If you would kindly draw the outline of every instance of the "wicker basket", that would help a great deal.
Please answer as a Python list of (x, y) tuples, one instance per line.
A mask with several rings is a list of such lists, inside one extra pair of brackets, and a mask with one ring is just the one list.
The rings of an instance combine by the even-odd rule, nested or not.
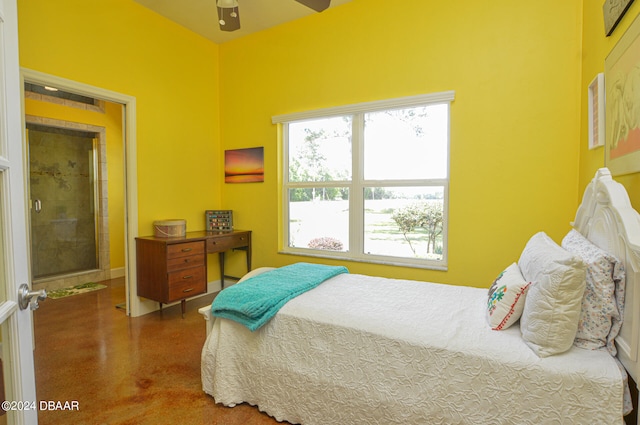
[(156, 237), (162, 237), (166, 238), (171, 237), (184, 237), (186, 233), (186, 220), (180, 219), (171, 219), (169, 220), (159, 220), (153, 222), (154, 229), (154, 233)]

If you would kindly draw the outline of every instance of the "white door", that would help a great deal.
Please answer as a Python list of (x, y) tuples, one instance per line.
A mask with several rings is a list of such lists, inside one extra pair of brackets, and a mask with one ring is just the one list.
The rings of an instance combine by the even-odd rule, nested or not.
[(0, 0), (0, 334), (5, 396), (1, 405), (0, 420), (12, 423), (36, 424), (38, 403), (36, 399), (33, 352), (32, 313), (28, 306), (24, 309), (19, 305), (18, 288), (29, 281), (26, 211), (26, 188), (24, 170), (21, 94), (18, 53), (17, 10), (16, 0)]

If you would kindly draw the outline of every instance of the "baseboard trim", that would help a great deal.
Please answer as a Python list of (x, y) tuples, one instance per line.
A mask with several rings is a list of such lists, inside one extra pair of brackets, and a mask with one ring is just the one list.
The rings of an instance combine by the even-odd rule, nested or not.
[(123, 267), (119, 267), (121, 268), (112, 268), (110, 271), (110, 277), (113, 278), (117, 278), (124, 277), (125, 275), (125, 268)]

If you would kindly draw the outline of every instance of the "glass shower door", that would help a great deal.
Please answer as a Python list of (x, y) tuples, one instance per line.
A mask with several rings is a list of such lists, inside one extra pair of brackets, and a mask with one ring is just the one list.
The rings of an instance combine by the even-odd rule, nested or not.
[(98, 268), (98, 260), (96, 207), (97, 203), (96, 154), (96, 142), (94, 133), (28, 124), (29, 168), (31, 208), (31, 236), (32, 270), (34, 279), (64, 275)]

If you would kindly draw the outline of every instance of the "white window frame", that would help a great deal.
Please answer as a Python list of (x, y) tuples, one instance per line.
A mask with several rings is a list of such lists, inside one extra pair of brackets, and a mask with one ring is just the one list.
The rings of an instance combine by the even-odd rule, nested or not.
[[(448, 258), (448, 225), (449, 183), (451, 103), (455, 97), (454, 90), (435, 93), (369, 102), (273, 116), (272, 123), (280, 125), (281, 147), (281, 168), (282, 184), (280, 188), (281, 212), (281, 220), (279, 226), (279, 236), (280, 242), (279, 253), (324, 258), (441, 270), (447, 270)], [(398, 180), (364, 180), (363, 174), (364, 158), (361, 144), (364, 128), (364, 113), (432, 105), (435, 104), (447, 104), (449, 108), (449, 125), (447, 131), (447, 154), (446, 177), (442, 179)], [(429, 186), (440, 186), (444, 188), (443, 210), (443, 251), (441, 260), (376, 255), (364, 253), (364, 206), (363, 187), (384, 187)], [(288, 143), (288, 124), (293, 122), (340, 116), (353, 115), (352, 152), (352, 181), (316, 182), (298, 182), (292, 183), (288, 181), (289, 160)], [(349, 187), (349, 252), (317, 250), (289, 246), (289, 189), (295, 187), (316, 187), (321, 186)]]

